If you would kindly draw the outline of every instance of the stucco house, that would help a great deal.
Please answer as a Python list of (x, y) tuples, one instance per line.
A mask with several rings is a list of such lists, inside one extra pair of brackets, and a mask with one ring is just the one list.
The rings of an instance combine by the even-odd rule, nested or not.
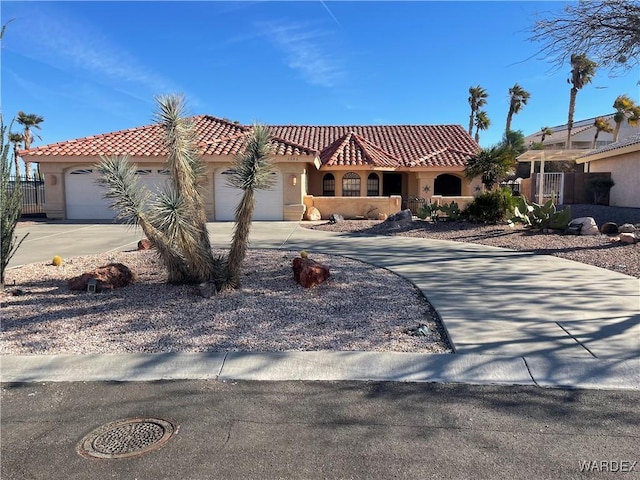
[[(254, 220), (299, 220), (314, 205), (326, 219), (331, 213), (340, 213), (347, 217), (367, 216), (393, 213), (401, 209), (403, 198), (414, 196), (459, 199), (470, 198), (481, 182), (465, 180), (464, 169), (467, 161), (480, 148), (460, 125), (321, 126), (270, 126), (274, 151), (273, 190), (258, 192)], [(18, 152), (24, 160), (39, 163), (41, 172), (45, 175), (46, 195), (45, 211), (49, 219), (112, 219), (115, 215), (102, 195), (102, 189), (94, 183), (98, 177), (95, 166), (102, 156), (127, 154), (136, 165), (141, 183), (152, 190), (161, 188), (167, 178), (165, 149), (162, 141), (163, 133), (159, 124), (139, 127), (41, 146)], [(202, 157), (206, 165), (205, 206), (209, 221), (234, 220), (234, 210), (241, 192), (227, 184), (226, 179), (236, 154), (243, 148), (244, 139), (252, 128), (208, 115), (191, 117), (197, 128)]]
[(609, 205), (616, 206), (640, 208), (640, 132), (622, 140), (591, 151), (577, 158), (576, 163), (583, 164), (586, 172), (610, 172), (615, 185), (610, 192)]

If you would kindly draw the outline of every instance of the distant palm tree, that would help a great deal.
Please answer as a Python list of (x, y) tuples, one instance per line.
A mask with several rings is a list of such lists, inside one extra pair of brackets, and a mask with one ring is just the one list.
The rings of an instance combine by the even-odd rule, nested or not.
[(523, 106), (526, 105), (531, 95), (529, 93), (516, 83), (509, 90), (509, 109), (506, 122), (506, 132), (509, 132), (511, 129), (511, 124), (513, 115), (519, 113)]
[(545, 145), (544, 144), (545, 139), (549, 136), (549, 137), (552, 136), (553, 132), (553, 130), (549, 127), (542, 127), (541, 130), (541, 135), (542, 133), (541, 140), (541, 144)]
[(592, 78), (595, 74), (597, 64), (589, 59), (583, 54), (571, 54), (571, 77), (566, 81), (572, 85), (570, 92), (570, 100), (568, 112), (567, 133), (567, 138), (566, 149), (571, 149), (571, 134), (575, 109), (575, 104), (578, 91), (591, 82)]
[(470, 106), (471, 110), (469, 121), (469, 126), (468, 131), (469, 135), (472, 135), (476, 114), (480, 109), (483, 106), (487, 103), (488, 94), (484, 88), (479, 85), (475, 87), (469, 87), (469, 93), (468, 102)]
[(15, 175), (18, 176), (19, 174), (19, 169), (18, 156), (17, 152), (18, 150), (19, 144), (23, 144), (24, 140), (24, 134), (17, 132), (10, 132), (8, 135), (8, 141), (13, 144), (13, 151), (14, 161)]
[[(23, 135), (24, 137), (24, 147), (27, 151), (31, 146), (34, 136), (32, 129), (41, 129), (40, 124), (45, 120), (42, 116), (35, 114), (27, 114), (19, 110), (16, 120), (18, 123), (24, 127)], [(31, 162), (25, 162), (25, 176), (27, 180), (30, 178), (31, 172)], [(36, 136), (41, 139), (41, 136), (35, 135)]]
[(479, 131), (482, 130), (484, 131), (488, 129), (491, 124), (491, 122), (486, 112), (486, 111), (481, 110), (476, 112), (475, 119), (475, 125), (476, 129), (475, 134), (475, 139), (476, 143), (479, 143), (480, 136), (479, 135)]
[(613, 133), (613, 127), (609, 124), (605, 118), (601, 117), (597, 117), (594, 122), (594, 125), (596, 129), (596, 133), (595, 133), (592, 145), (592, 149), (596, 148), (597, 139), (601, 131), (608, 133)]
[(234, 229), (230, 252), (226, 264), (226, 271), (220, 282), (221, 289), (238, 288), (240, 284), (241, 265), (245, 257), (249, 239), (249, 233), (255, 207), (255, 191), (261, 189), (270, 189), (273, 184), (270, 174), (272, 170), (271, 156), (273, 152), (269, 130), (266, 126), (255, 124), (251, 133), (247, 138), (244, 150), (236, 157), (235, 166), (228, 182), (233, 186), (243, 190), (243, 195), (235, 211), (236, 223)]
[(630, 126), (636, 126), (640, 121), (640, 108), (631, 98), (626, 95), (619, 95), (614, 102), (613, 107), (616, 111), (613, 118), (615, 123), (615, 127), (613, 133), (613, 142), (617, 141), (621, 125), (626, 119)]

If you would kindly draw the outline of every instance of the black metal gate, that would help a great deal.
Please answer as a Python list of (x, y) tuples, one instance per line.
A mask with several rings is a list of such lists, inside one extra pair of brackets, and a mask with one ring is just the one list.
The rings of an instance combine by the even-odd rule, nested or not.
[[(45, 193), (44, 178), (35, 173), (28, 179), (20, 177), (20, 181), (23, 195), (22, 210), (22, 217), (41, 217), (45, 215), (44, 205), (45, 203)], [(16, 184), (17, 178), (14, 176), (10, 178), (8, 189), (10, 193), (11, 193)]]

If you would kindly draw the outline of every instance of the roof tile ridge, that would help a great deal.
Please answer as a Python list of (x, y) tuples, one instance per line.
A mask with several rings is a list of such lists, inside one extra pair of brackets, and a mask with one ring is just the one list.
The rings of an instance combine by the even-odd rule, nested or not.
[(403, 163), (400, 158), (397, 157), (376, 144), (356, 133), (353, 133), (354, 137), (356, 141), (363, 150), (366, 155), (372, 160), (374, 164), (378, 164), (368, 151), (372, 150), (377, 153), (387, 157), (386, 160), (394, 160), (399, 163)]
[(240, 129), (244, 131), (250, 131), (251, 127), (240, 123), (236, 123), (232, 121), (212, 115), (206, 114), (197, 115), (190, 118), (197, 118), (210, 119), (219, 123), (221, 123)]
[(270, 136), (272, 140), (280, 141), (281, 142), (293, 147), (304, 150), (315, 154), (319, 154), (320, 153), (316, 150), (308, 146), (294, 142), (293, 141), (277, 135), (273, 135), (271, 134)]
[(338, 152), (344, 151), (345, 146), (347, 145), (354, 133), (350, 131), (345, 134), (337, 139), (326, 147), (321, 151), (321, 156), (326, 156), (329, 152), (331, 153), (328, 159), (324, 163), (328, 163), (333, 160)]

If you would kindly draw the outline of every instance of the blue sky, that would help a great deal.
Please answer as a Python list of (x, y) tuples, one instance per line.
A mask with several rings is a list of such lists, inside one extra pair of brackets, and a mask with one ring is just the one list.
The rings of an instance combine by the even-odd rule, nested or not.
[[(512, 128), (530, 134), (542, 127), (566, 123), (569, 96), (568, 65), (558, 69), (535, 56), (538, 46), (527, 41), (527, 30), (539, 13), (562, 10), (564, 2), (341, 2), (337, 1), (273, 2), (26, 2), (2, 1), (2, 24), (12, 18), (2, 41), (1, 74), (2, 113), (7, 122), (20, 110), (41, 115), (45, 118), (37, 145), (150, 124), (154, 106), (154, 94), (184, 92), (193, 114), (208, 114), (248, 123), (254, 121), (275, 124), (460, 124), (467, 128), (469, 115), (468, 87), (481, 84), (490, 94), (486, 108), (493, 127), (480, 135), (482, 147), (498, 142), (504, 130), (508, 104), (508, 88), (517, 82), (532, 94), (528, 105), (513, 119)], [(575, 120), (609, 113), (616, 95), (627, 94), (640, 103), (639, 69), (613, 79), (603, 70), (578, 95)]]

